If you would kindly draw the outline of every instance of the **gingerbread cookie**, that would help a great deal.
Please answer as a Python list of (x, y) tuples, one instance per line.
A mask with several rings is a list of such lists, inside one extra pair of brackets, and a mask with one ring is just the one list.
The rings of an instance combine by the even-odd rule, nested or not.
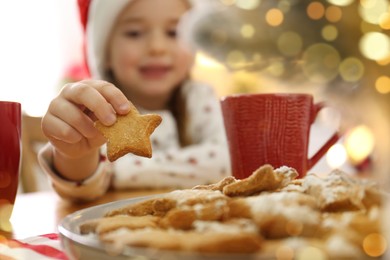
[(152, 155), (152, 149), (150, 140), (150, 136), (158, 125), (161, 123), (162, 119), (159, 115), (154, 114), (140, 115), (136, 108), (134, 106), (127, 115), (117, 115), (117, 122), (110, 126), (105, 126), (99, 121), (95, 121), (95, 126), (103, 135), (107, 140), (107, 157), (112, 162), (128, 153), (150, 158)]
[(382, 244), (369, 241), (370, 236), (374, 239), (380, 238), (382, 230), (381, 193), (373, 183), (351, 177), (339, 171), (335, 171), (323, 177), (311, 174), (301, 179), (295, 179), (298, 175), (294, 169), (285, 166), (275, 169), (269, 165), (264, 165), (246, 179), (238, 180), (231, 176), (213, 184), (196, 186), (192, 189), (178, 190), (158, 196), (108, 212), (103, 218), (89, 221), (81, 226), (81, 233), (95, 233), (107, 250), (120, 254), (126, 246), (168, 250), (186, 251), (203, 253), (253, 253), (254, 258), (268, 253), (272, 256), (279, 255), (293, 256), (306, 248), (311, 248), (333, 259), (366, 259), (362, 246), (366, 243), (374, 247), (375, 252), (383, 252), (387, 248)]
[(225, 195), (230, 196), (248, 196), (263, 191), (271, 191), (285, 186), (299, 175), (297, 173), (294, 169), (285, 166), (274, 170), (271, 165), (265, 165), (255, 171), (252, 175), (247, 178), (230, 183), (224, 186), (222, 190)]

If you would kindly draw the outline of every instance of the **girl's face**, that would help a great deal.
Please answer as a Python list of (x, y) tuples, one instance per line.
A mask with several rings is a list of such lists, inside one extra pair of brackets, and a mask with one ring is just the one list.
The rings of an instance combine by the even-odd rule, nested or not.
[(108, 67), (113, 73), (115, 81), (127, 97), (135, 104), (148, 109), (161, 109), (165, 107), (173, 90), (188, 76), (193, 60), (193, 55), (190, 50), (184, 47), (177, 39), (177, 25), (181, 16), (189, 9), (188, 3), (183, 0), (134, 0), (122, 11), (117, 20), (112, 31), (110, 40), (108, 41), (107, 62)]

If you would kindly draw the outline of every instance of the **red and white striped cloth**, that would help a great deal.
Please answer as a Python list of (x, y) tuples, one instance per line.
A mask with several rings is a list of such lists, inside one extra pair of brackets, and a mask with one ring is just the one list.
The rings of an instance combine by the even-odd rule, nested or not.
[(56, 259), (63, 260), (68, 260), (67, 256), (62, 250), (60, 239), (58, 234), (49, 234), (41, 235), (36, 237), (32, 237), (21, 240), (9, 239), (5, 239), (0, 237), (0, 260), (52, 260)]

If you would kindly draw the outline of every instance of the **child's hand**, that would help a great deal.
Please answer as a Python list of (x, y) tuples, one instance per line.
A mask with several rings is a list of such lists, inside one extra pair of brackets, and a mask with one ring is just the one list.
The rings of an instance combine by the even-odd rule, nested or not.
[(105, 81), (95, 80), (86, 80), (65, 85), (58, 96), (52, 100), (46, 113), (42, 121), (42, 128), (43, 132), (48, 138), (57, 151), (70, 158), (80, 158), (97, 150), (106, 141), (100, 133), (94, 126), (94, 121), (99, 120), (106, 125), (112, 125), (116, 120), (116, 113), (121, 114), (127, 114), (132, 105), (120, 90), (112, 84)]

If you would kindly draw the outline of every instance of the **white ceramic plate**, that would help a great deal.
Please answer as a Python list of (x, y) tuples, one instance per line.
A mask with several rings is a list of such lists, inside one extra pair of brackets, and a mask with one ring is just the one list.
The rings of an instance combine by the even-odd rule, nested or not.
[(90, 235), (81, 235), (79, 231), (79, 225), (87, 220), (103, 217), (104, 214), (109, 211), (145, 200), (157, 195), (135, 198), (131, 199), (127, 199), (96, 206), (81, 210), (69, 215), (62, 220), (58, 228), (63, 246), (70, 259), (92, 259), (96, 260), (101, 259), (135, 259), (139, 260), (154, 259), (164, 260), (187, 259), (193, 260), (204, 259), (231, 260), (254, 259), (262, 260), (267, 259), (275, 259), (273, 257), (263, 255), (221, 254), (204, 254), (174, 251), (167, 251), (145, 248), (128, 247), (119, 255), (110, 255), (105, 249), (103, 244), (98, 240), (96, 236)]

